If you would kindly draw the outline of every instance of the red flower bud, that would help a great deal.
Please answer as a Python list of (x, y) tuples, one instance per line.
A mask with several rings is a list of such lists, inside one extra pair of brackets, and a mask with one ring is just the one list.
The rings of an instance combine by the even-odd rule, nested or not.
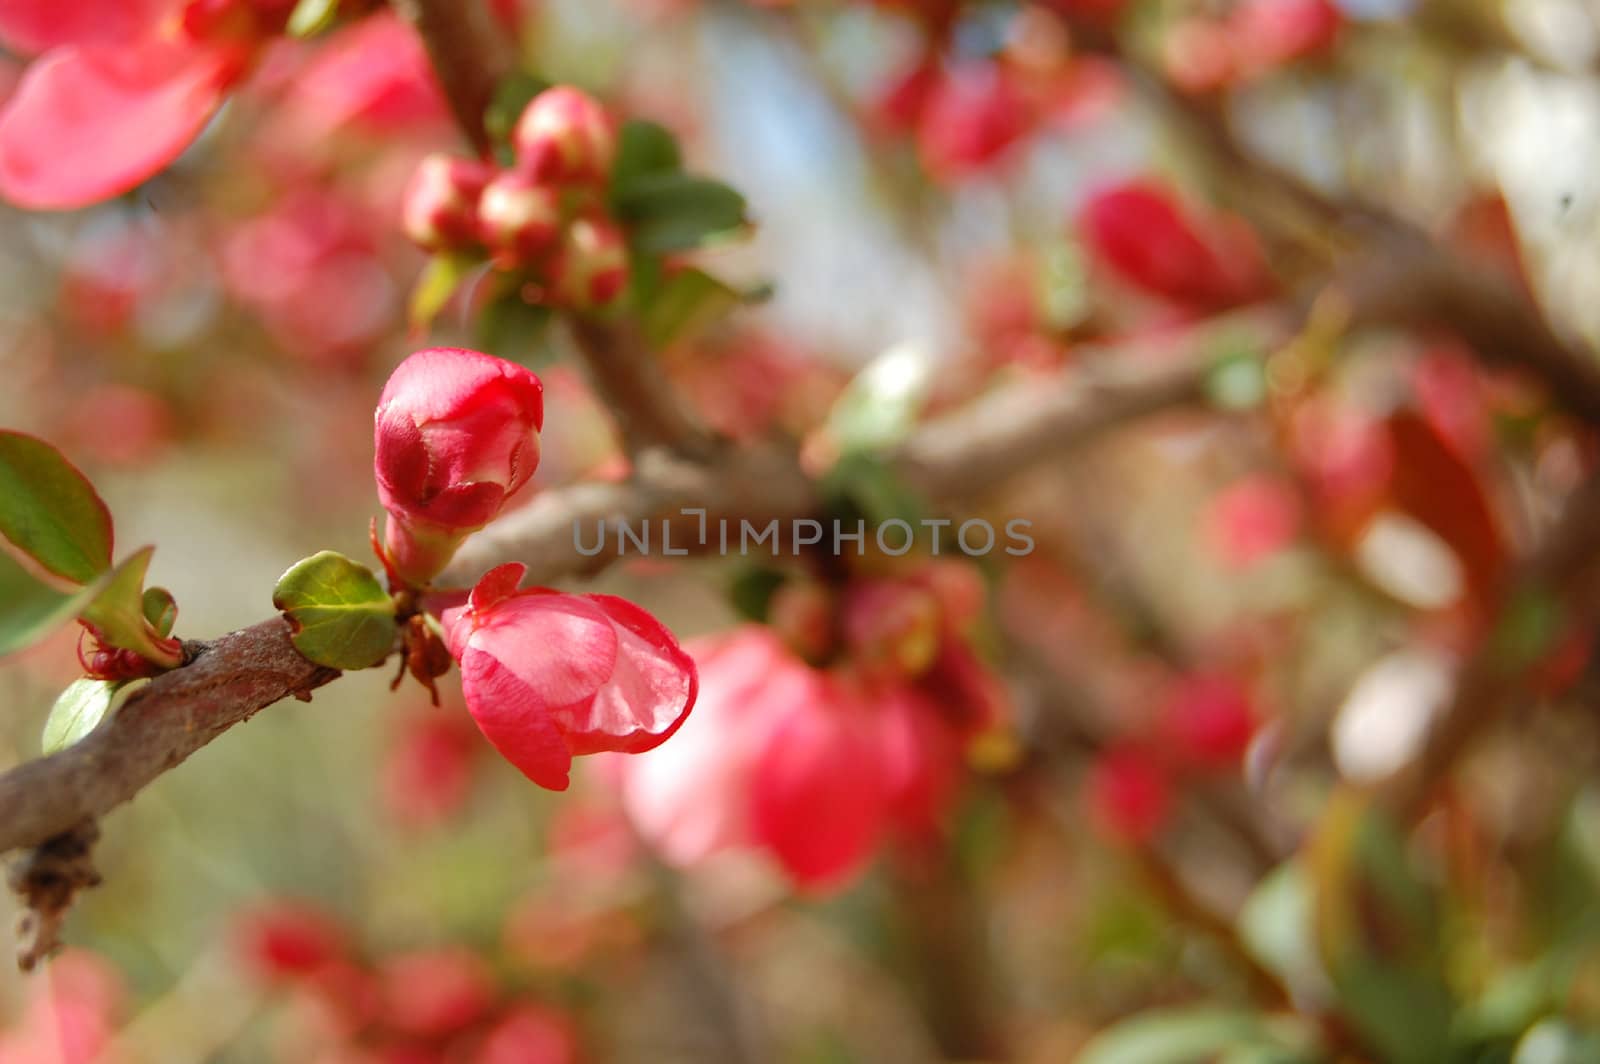
[(531, 371), (502, 359), (466, 349), (436, 348), (414, 353), (395, 370), (382, 393), (375, 417), (375, 471), (380, 501), (389, 514), (385, 545), (395, 572), (408, 581), (423, 584), (445, 565), (463, 537), (494, 519), (507, 500), (530, 480), (539, 462), (543, 417), (542, 384)]
[(479, 230), (478, 211), (480, 198), (491, 177), (488, 167), (478, 161), (434, 152), (425, 157), (417, 166), (404, 193), (402, 209), (402, 226), (406, 235), (423, 249), (438, 250), (468, 246), (476, 242)]
[(1109, 748), (1100, 754), (1091, 769), (1087, 783), (1087, 796), (1091, 818), (1097, 829), (1114, 841), (1142, 846), (1152, 841), (1167, 821), (1172, 803), (1171, 784), (1167, 774), (1150, 752), (1132, 745)]
[(478, 203), (477, 221), (479, 237), (495, 256), (497, 263), (505, 267), (529, 264), (541, 258), (555, 245), (561, 230), (563, 216), (560, 191), (552, 186), (540, 184), (523, 175), (509, 171), (500, 174), (487, 184)]
[(1195, 674), (1182, 678), (1168, 697), (1160, 731), (1174, 759), (1184, 764), (1201, 768), (1224, 770), (1237, 769), (1255, 733), (1257, 722), (1249, 694), (1236, 680), (1224, 675)]
[(608, 178), (616, 155), (617, 139), (613, 121), (602, 105), (591, 96), (571, 86), (556, 86), (541, 93), (530, 102), (519, 119), (513, 133), (513, 144), (520, 171), (536, 181), (564, 184), (599, 184)]
[(566, 229), (561, 249), (552, 268), (554, 294), (560, 303), (576, 309), (588, 309), (609, 303), (621, 294), (628, 280), (629, 264), (625, 238), (620, 228), (606, 216), (597, 213), (576, 217)]
[(693, 705), (698, 687), (695, 665), (668, 630), (644, 610), (625, 600), (607, 595), (567, 595), (543, 588), (516, 590), (526, 566), (514, 562), (489, 571), (475, 587), (466, 606), (444, 611), (443, 619), (452, 653), (459, 662), (467, 708), (491, 743), (531, 780), (554, 791), (567, 789), (572, 756), (605, 751), (639, 753), (658, 746), (677, 730)]
[(928, 172), (939, 180), (961, 179), (988, 169), (1028, 132), (1033, 122), (1026, 103), (1006, 69), (996, 64), (974, 64), (951, 71), (931, 93), (921, 112), (918, 133), (919, 156)]
[(276, 981), (309, 976), (346, 957), (348, 946), (343, 929), (323, 910), (308, 903), (279, 899), (246, 914), (239, 922), (236, 934), (237, 949), (241, 958), (260, 978)]
[(1191, 216), (1167, 189), (1151, 181), (1134, 181), (1100, 192), (1085, 205), (1078, 222), (1092, 254), (1127, 282), (1154, 295), (1189, 304), (1217, 308), (1234, 306), (1260, 296), (1268, 286), (1262, 253), (1253, 235), (1238, 219), (1226, 216), (1202, 219)]

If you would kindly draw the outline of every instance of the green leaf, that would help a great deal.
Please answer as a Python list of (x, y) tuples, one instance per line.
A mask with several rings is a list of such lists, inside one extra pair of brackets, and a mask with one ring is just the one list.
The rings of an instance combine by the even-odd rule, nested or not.
[(337, 16), (339, 0), (299, 0), (289, 18), (287, 25), (288, 34), (293, 37), (304, 38), (313, 36), (328, 28)]
[(334, 551), (322, 551), (295, 564), (280, 578), (273, 595), (273, 604), (285, 613), (292, 627), (292, 641), (301, 654), (314, 663), (343, 670), (364, 669), (381, 663), (393, 647), (396, 635), (395, 604), (371, 570)]
[(1168, 1010), (1154, 1010), (1132, 1016), (1096, 1036), (1075, 1059), (1075, 1064), (1210, 1064), (1221, 1053), (1246, 1049), (1279, 1050), (1278, 1059), (1290, 1059), (1295, 1038), (1283, 1039), (1256, 1013), (1203, 1006)]
[(412, 290), (408, 305), (408, 319), (413, 330), (426, 331), (441, 311), (482, 260), (475, 256), (456, 253), (442, 252), (430, 257)]
[(1310, 850), (1316, 936), (1322, 960), (1347, 1016), (1384, 1060), (1398, 1064), (1428, 1064), (1439, 1059), (1439, 1047), (1449, 1042), (1457, 1008), (1444, 973), (1439, 899), (1414, 872), (1401, 829), (1368, 799), (1347, 795), (1335, 799), (1326, 810)]
[(147, 622), (154, 628), (158, 635), (164, 638), (170, 635), (175, 623), (178, 611), (174, 597), (166, 588), (153, 587), (145, 590), (142, 597), (142, 609)]
[(518, 71), (502, 79), (484, 113), (484, 127), (495, 145), (498, 162), (508, 167), (514, 160), (510, 145), (512, 133), (525, 108), (533, 98), (550, 86), (550, 82), (530, 73)]
[(630, 242), (637, 251), (651, 254), (693, 249), (704, 245), (714, 237), (732, 232), (747, 224), (745, 200), (737, 191), (715, 180), (676, 173), (658, 173), (639, 176), (617, 191), (613, 199), (614, 210), (628, 230)]
[(117, 693), (126, 681), (97, 680), (85, 677), (73, 681), (56, 700), (45, 723), (42, 738), (42, 747), (45, 754), (54, 753), (76, 743), (93, 731), (110, 712)]
[(616, 197), (638, 179), (647, 175), (677, 172), (681, 170), (681, 155), (676, 139), (670, 131), (657, 123), (639, 118), (624, 123), (619, 132), (617, 157), (611, 175), (611, 196)]
[(70, 621), (98, 590), (98, 583), (69, 594), (45, 585), (5, 550), (0, 548), (0, 657), (20, 650), (49, 634), (54, 629)]
[(912, 345), (897, 345), (877, 356), (856, 374), (835, 401), (827, 416), (826, 431), (842, 453), (881, 449), (899, 442), (914, 428), (931, 392), (933, 369), (925, 351)]
[(77, 584), (87, 584), (110, 566), (112, 547), (112, 521), (108, 510), (87, 479), (50, 444), (22, 433), (0, 430), (0, 535), (46, 571)]
[(154, 547), (147, 546), (127, 558), (114, 569), (105, 583), (81, 611), (80, 617), (94, 627), (105, 644), (135, 652), (149, 661), (168, 668), (181, 664), (182, 650), (178, 642), (160, 634), (146, 615), (146, 602), (143, 585)]
[(661, 348), (679, 338), (699, 331), (723, 316), (743, 302), (742, 294), (719, 280), (697, 269), (685, 269), (674, 273), (663, 281), (643, 309), (643, 329), (652, 347)]
[(553, 359), (555, 353), (549, 341), (549, 327), (555, 316), (549, 307), (530, 303), (523, 299), (518, 287), (513, 285), (485, 304), (476, 317), (474, 334), (477, 349), (494, 352), (499, 356), (536, 369)]
[[(925, 508), (922, 500), (914, 490), (907, 486), (893, 468), (879, 456), (865, 451), (851, 451), (842, 456), (823, 478), (822, 489), (831, 511), (848, 526), (858, 519), (864, 520), (869, 529), (893, 520), (905, 521), (918, 536), (922, 534), (920, 527)], [(889, 542), (897, 547), (902, 536), (898, 535)]]

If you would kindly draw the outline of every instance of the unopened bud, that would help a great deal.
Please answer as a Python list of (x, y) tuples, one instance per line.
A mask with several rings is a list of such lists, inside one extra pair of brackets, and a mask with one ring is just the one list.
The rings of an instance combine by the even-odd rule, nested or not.
[(402, 208), (402, 227), (407, 236), (422, 248), (432, 251), (469, 246), (477, 241), (479, 200), (490, 178), (489, 168), (474, 160), (435, 153), (427, 156), (419, 163), (405, 191)]
[(600, 183), (608, 179), (617, 150), (617, 137), (612, 119), (601, 104), (591, 96), (571, 86), (556, 86), (541, 93), (528, 104), (514, 129), (513, 144), (520, 170), (534, 180), (563, 184)]
[(591, 214), (575, 218), (566, 229), (562, 245), (552, 271), (552, 287), (558, 302), (575, 309), (587, 309), (607, 304), (619, 296), (627, 284), (629, 273), (628, 251), (622, 230), (611, 220), (601, 215)]
[(561, 195), (558, 189), (537, 183), (516, 172), (504, 172), (488, 183), (478, 204), (478, 227), (480, 238), (493, 254), (498, 264), (504, 266), (526, 265), (538, 260), (556, 244), (562, 221)]

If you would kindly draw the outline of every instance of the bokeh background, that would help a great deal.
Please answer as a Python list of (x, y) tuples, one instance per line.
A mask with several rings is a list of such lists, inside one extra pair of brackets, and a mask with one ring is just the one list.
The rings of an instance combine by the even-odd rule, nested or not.
[[(674, 130), (694, 167), (743, 191), (756, 224), (748, 237), (696, 255), (697, 264), (767, 298), (684, 336), (659, 356), (708, 421), (735, 437), (781, 430), (824, 456), (834, 435), (950, 411), (993, 389), (1040, 386), (1113, 362), (1129, 372), (1213, 359), (1212, 401), (1139, 418), (1003, 483), (971, 512), (1033, 521), (1032, 556), (833, 573), (731, 559), (629, 560), (578, 586), (628, 595), (710, 656), (754, 616), (794, 657), (711, 669), (704, 697), (756, 717), (787, 697), (757, 681), (792, 668), (850, 668), (808, 628), (861, 580), (935, 588), (941, 646), (965, 670), (933, 691), (972, 717), (925, 826), (889, 826), (843, 873), (810, 883), (769, 844), (694, 847), (653, 824), (652, 809), (737, 807), (751, 783), (717, 776), (717, 743), (644, 785), (596, 758), (563, 796), (535, 789), (477, 737), (450, 676), (438, 710), (415, 685), (390, 694), (387, 670), (358, 673), (230, 731), (104, 822), (97, 863), (107, 882), (76, 905), (64, 956), (42, 975), (0, 974), (0, 1062), (350, 1060), (883, 1062), (940, 1060), (1581, 1062), (1600, 1060), (1600, 800), (1589, 627), (1541, 633), (1538, 667), (1415, 832), (1384, 829), (1334, 799), (1407, 763), (1487, 621), (1493, 581), (1540, 537), (1593, 464), (1593, 439), (1535, 379), (1485, 365), (1448, 323), (1371, 325), (1317, 303), (1320, 269), (1303, 248), (1339, 241), (1313, 221), (1289, 226), (1190, 136), (1181, 101), (1226, 116), (1248, 149), (1334, 201), (1379, 204), (1530, 294), (1576, 343), (1599, 340), (1600, 5), (1584, 0), (1417, 0), (743, 4), (726, 0), (511, 0), (493, 6), (528, 68)], [(324, 547), (361, 558), (373, 514), (371, 408), (392, 366), (428, 343), (471, 345), (539, 369), (549, 411), (535, 492), (620, 474), (616, 433), (563, 336), (510, 303), (461, 295), (425, 333), (408, 325), (407, 300), (426, 259), (397, 229), (401, 191), (421, 155), (461, 145), (412, 29), (381, 10), (312, 40), (276, 43), (202, 136), (168, 171), (120, 200), (66, 215), (0, 210), (0, 423), (47, 437), (91, 475), (115, 514), (119, 555), (155, 543), (151, 580), (175, 593), (179, 636), (205, 638), (266, 618), (282, 570)], [(1092, 229), (1107, 191), (1135, 179), (1182, 204), (1229, 284), (1161, 285)], [(0, 665), (0, 765), (32, 758), (54, 696), (78, 673), (74, 630)], [(851, 606), (898, 652), (926, 633), (887, 600)], [(812, 834), (849, 834), (851, 792), (820, 788)], [(1133, 219), (1134, 242), (1159, 260), (1169, 231)], [(1115, 25), (1116, 56), (1068, 24)], [(877, 770), (871, 759), (831, 763), (835, 776)]]

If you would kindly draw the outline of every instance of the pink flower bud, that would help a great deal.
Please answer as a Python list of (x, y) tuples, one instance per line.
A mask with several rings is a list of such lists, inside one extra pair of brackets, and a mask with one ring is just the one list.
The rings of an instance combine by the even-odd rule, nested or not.
[(572, 86), (556, 86), (541, 93), (530, 102), (519, 119), (513, 133), (513, 145), (520, 171), (536, 181), (564, 184), (600, 184), (609, 177), (617, 147), (616, 131), (611, 117), (597, 100)]
[(1237, 681), (1227, 675), (1195, 674), (1182, 678), (1167, 699), (1161, 724), (1161, 736), (1169, 748), (1173, 759), (1187, 766), (1219, 770), (1237, 769), (1255, 733), (1257, 722), (1249, 694)]
[(478, 161), (433, 152), (418, 164), (405, 190), (402, 207), (402, 226), (406, 236), (426, 250), (438, 250), (470, 246), (477, 241), (479, 229), (478, 215), (479, 201), (491, 176), (488, 168)]
[(622, 293), (629, 277), (629, 263), (625, 238), (620, 228), (608, 218), (599, 214), (588, 214), (574, 219), (566, 229), (561, 249), (552, 268), (554, 292), (558, 302), (575, 309), (589, 309), (610, 303)]
[(434, 348), (414, 353), (393, 372), (381, 396), (375, 419), (375, 471), (380, 501), (389, 514), (385, 547), (394, 570), (407, 581), (423, 584), (445, 565), (463, 537), (493, 520), (507, 500), (530, 480), (539, 462), (543, 410), (541, 381), (529, 370), (493, 356), (464, 349)]
[(607, 751), (639, 753), (660, 745), (679, 728), (695, 701), (698, 680), (694, 664), (667, 629), (645, 611), (623, 599), (605, 595), (567, 595), (543, 588), (516, 590), (526, 566), (514, 563), (491, 570), (475, 587), (466, 606), (444, 611), (443, 619), (452, 653), (459, 663), (467, 708), (488, 740), (517, 768), (539, 785), (555, 790), (566, 790), (573, 756)]
[(538, 260), (554, 247), (561, 231), (563, 217), (560, 191), (552, 186), (540, 184), (519, 173), (506, 171), (489, 182), (479, 201), (477, 218), (479, 237), (495, 256), (497, 264), (507, 267), (529, 264)]

